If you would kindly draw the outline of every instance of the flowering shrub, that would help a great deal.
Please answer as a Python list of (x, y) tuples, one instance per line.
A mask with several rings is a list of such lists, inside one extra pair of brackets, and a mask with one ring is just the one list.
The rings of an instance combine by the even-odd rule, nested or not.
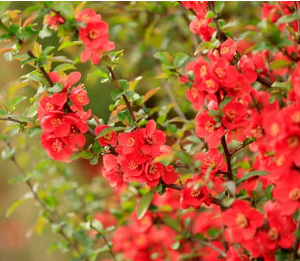
[[(243, 17), (233, 17), (234, 21), (221, 19), (232, 3), (218, 2), (143, 3), (120, 3), (121, 10), (138, 15), (141, 8), (145, 8), (147, 17), (145, 37), (140, 47), (146, 53), (141, 62), (139, 74), (144, 74), (147, 55), (153, 57), (149, 81), (143, 83), (151, 89), (137, 91), (142, 77), (128, 81), (117, 76), (130, 74), (127, 70), (133, 59), (126, 55), (127, 48), (122, 49), (123, 26), (131, 24), (124, 14), (124, 20), (107, 16), (114, 3), (100, 14), (90, 3), (46, 2), (29, 7), (23, 12), (5, 9), (1, 11), (0, 22), (2, 52), (7, 61), (14, 60), (31, 70), (20, 78), (20, 87), (31, 86), (34, 91), (30, 98), (23, 96), (1, 99), (0, 119), (8, 124), (1, 137), (4, 145), (2, 157), (11, 160), (21, 174), (21, 180), (28, 186), (30, 193), (14, 203), (7, 213), (11, 214), (18, 205), (27, 198), (34, 198), (42, 210), (38, 220), (51, 224), (54, 231), (62, 236), (62, 240), (50, 248), (71, 251), (74, 260), (130, 260), (134, 261), (161, 260), (226, 260), (233, 261), (258, 260), (299, 260), (300, 196), (300, 93), (299, 28), (300, 17), (299, 2), (249, 3), (254, 20), (243, 22)], [(27, 172), (28, 165), (21, 163), (18, 146), (15, 140), (20, 133), (25, 136), (38, 137), (43, 160), (35, 165), (33, 171)], [(74, 180), (67, 170), (72, 161), (88, 162), (89, 167), (98, 166), (97, 178), (91, 180), (89, 186)], [(101, 85), (109, 84), (112, 99), (108, 119), (97, 114), (90, 104), (93, 99), (97, 99), (96, 109), (103, 108), (104, 101), (101, 96)], [(184, 34), (175, 35), (175, 40), (161, 34), (158, 22), (164, 12), (170, 27), (178, 18)], [(167, 48), (168, 42), (182, 42), (181, 35), (189, 45), (176, 47), (177, 52)], [(99, 86), (97, 96), (90, 95), (90, 80), (96, 78)], [(44, 39), (56, 36), (60, 37), (58, 46), (50, 46)], [(21, 113), (18, 109), (19, 103), (24, 100), (29, 101)], [(155, 48), (149, 44), (157, 36), (162, 37)], [(90, 73), (80, 69), (82, 63), (88, 64)], [(132, 29), (128, 42), (130, 47), (135, 35)], [(42, 30), (40, 30), (38, 17), (44, 16)], [(165, 90), (155, 87), (158, 80)], [(164, 91), (171, 104), (159, 93)], [(56, 54), (63, 49), (67, 57)], [(136, 58), (136, 49), (130, 54)], [(96, 3), (101, 7), (106, 3)]]

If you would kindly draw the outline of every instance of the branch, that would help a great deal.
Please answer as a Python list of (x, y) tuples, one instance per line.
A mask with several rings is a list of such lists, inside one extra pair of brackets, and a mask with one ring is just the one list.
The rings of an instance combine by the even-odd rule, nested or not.
[(0, 117), (0, 121), (8, 121), (17, 123), (27, 125), (27, 122), (22, 121), (8, 117), (9, 118), (4, 118)]
[(263, 78), (260, 76), (258, 76), (256, 81), (257, 81), (269, 88), (271, 88), (271, 87), (273, 83), (267, 79)]
[[(133, 121), (134, 122), (136, 122), (136, 119), (132, 108), (130, 104), (130, 103), (125, 95), (122, 95), (122, 97), (124, 100), (127, 108), (130, 114)], [(114, 83), (118, 89), (122, 91), (123, 90), (114, 73), (112, 68), (108, 66), (107, 67), (107, 68), (109, 71), (111, 75), (111, 78)]]
[[(226, 34), (220, 30), (218, 22), (218, 18), (214, 17), (213, 20), (214, 23), (216, 27), (217, 33), (217, 38), (221, 43), (225, 42), (228, 38)], [(215, 14), (214, 2), (213, 1), (209, 1), (208, 3), (209, 7), (210, 10)]]
[(224, 258), (228, 257), (227, 256), (225, 252), (214, 245), (212, 243), (208, 242), (195, 238), (191, 238), (191, 240), (200, 244), (204, 246), (206, 246), (212, 249), (217, 252)]

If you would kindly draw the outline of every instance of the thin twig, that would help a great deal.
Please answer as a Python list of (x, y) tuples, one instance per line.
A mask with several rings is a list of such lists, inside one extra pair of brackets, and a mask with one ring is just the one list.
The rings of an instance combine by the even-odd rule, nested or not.
[(174, 105), (174, 109), (179, 116), (185, 120), (187, 120), (187, 119), (182, 111), (179, 106), (178, 101), (177, 103), (176, 99), (175, 95), (174, 95), (172, 90), (168, 83), (165, 85), (167, 93), (171, 101)]
[[(130, 103), (125, 95), (122, 95), (122, 97), (124, 100), (127, 108), (130, 114), (133, 121), (134, 122), (136, 122), (136, 119), (132, 108)], [(119, 90), (123, 91), (123, 90), (114, 73), (112, 68), (108, 66), (107, 67), (107, 68), (109, 71), (111, 75), (111, 78), (116, 86)]]
[(261, 114), (261, 112), (259, 106), (259, 105), (255, 99), (251, 91), (250, 94), (252, 100), (259, 115)]
[(212, 243), (205, 241), (195, 238), (191, 238), (191, 240), (200, 244), (204, 246), (206, 246), (212, 249), (218, 253), (224, 258), (228, 257), (227, 256), (225, 252), (214, 245)]
[(258, 76), (256, 81), (257, 81), (269, 88), (271, 88), (271, 87), (273, 83), (267, 79), (263, 78), (260, 76)]
[[(226, 34), (220, 30), (218, 22), (218, 18), (214, 17), (213, 16), (213, 21), (215, 25), (217, 32), (217, 38), (221, 43), (225, 42), (228, 38)], [(211, 11), (216, 15), (215, 12), (214, 3), (213, 1), (209, 1), (208, 4)]]
[(9, 117), (7, 118), (0, 117), (0, 121), (8, 121), (17, 123), (27, 125), (27, 122), (22, 121), (15, 119)]

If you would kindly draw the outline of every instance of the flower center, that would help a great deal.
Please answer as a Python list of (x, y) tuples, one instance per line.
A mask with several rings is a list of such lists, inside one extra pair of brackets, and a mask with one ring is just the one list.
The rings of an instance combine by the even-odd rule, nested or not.
[(91, 29), (88, 33), (88, 37), (92, 40), (97, 39), (99, 36), (99, 31), (95, 29)]
[(165, 167), (165, 170), (169, 172), (173, 172), (174, 170), (174, 166), (172, 165), (168, 165), (170, 166)]
[(220, 67), (219, 67), (215, 69), (215, 73), (216, 73), (218, 78), (223, 78), (224, 74), (224, 72), (222, 68)]
[(229, 52), (229, 47), (222, 47), (220, 51), (221, 55), (223, 55)]
[(190, 193), (190, 195), (194, 198), (195, 198), (199, 197), (201, 193), (199, 189), (192, 189)]
[(105, 133), (103, 137), (105, 140), (109, 140), (108, 141), (112, 139), (112, 134), (111, 133), (107, 133), (106, 134)]
[(55, 119), (51, 119), (51, 125), (54, 127), (58, 127), (62, 125), (62, 123), (61, 119), (57, 118), (53, 118)]
[(212, 80), (206, 80), (205, 83), (208, 88), (215, 88), (215, 82)]
[(253, 129), (252, 132), (254, 137), (257, 138), (262, 138), (263, 136), (263, 131), (262, 126), (259, 125), (258, 127), (257, 125), (256, 129)]
[(205, 130), (208, 132), (212, 133), (214, 130), (214, 124), (212, 122), (208, 121), (207, 121), (205, 125)]
[(298, 146), (299, 142), (299, 137), (297, 136), (294, 136), (290, 137), (287, 139), (288, 145), (290, 148), (294, 148)]
[(270, 240), (275, 241), (278, 239), (279, 235), (278, 236), (278, 232), (275, 228), (271, 228), (268, 232), (268, 237), (269, 235)]
[(50, 111), (54, 109), (54, 108), (53, 104), (52, 104), (48, 102), (49, 103), (46, 103), (45, 109), (48, 111)]
[(132, 147), (135, 145), (135, 139), (131, 137), (131, 139), (130, 137), (127, 141), (127, 146)]
[(296, 112), (292, 115), (292, 119), (295, 123), (299, 123), (300, 121), (300, 112), (298, 111)]
[(132, 170), (136, 170), (138, 166), (134, 161), (130, 161), (128, 165), (129, 169)]
[(239, 212), (236, 219), (236, 223), (239, 228), (244, 228), (248, 226), (248, 222), (247, 219), (244, 214), (240, 213)]
[(145, 138), (145, 143), (148, 145), (155, 145), (157, 142), (154, 135), (150, 134), (152, 135), (146, 135)]
[(226, 115), (233, 123), (236, 117), (236, 111), (232, 109), (230, 109), (226, 111)]
[(192, 88), (190, 91), (192, 96), (194, 99), (198, 97), (198, 90), (196, 88)]
[(273, 123), (271, 127), (271, 135), (274, 137), (278, 135), (280, 131), (280, 128), (278, 124), (277, 123)]
[(151, 164), (148, 171), (149, 174), (155, 174), (157, 171), (157, 165), (155, 164)]
[(200, 70), (200, 76), (203, 77), (207, 74), (207, 67), (204, 65), (203, 65)]
[(84, 99), (84, 93), (80, 92), (82, 93), (77, 94), (77, 96), (76, 97), (79, 102), (82, 103)]
[(289, 197), (292, 201), (296, 201), (300, 199), (300, 190), (299, 188), (295, 188), (289, 193)]
[(57, 152), (60, 153), (63, 149), (63, 145), (62, 141), (61, 141), (58, 139), (56, 139), (52, 144), (52, 149)]

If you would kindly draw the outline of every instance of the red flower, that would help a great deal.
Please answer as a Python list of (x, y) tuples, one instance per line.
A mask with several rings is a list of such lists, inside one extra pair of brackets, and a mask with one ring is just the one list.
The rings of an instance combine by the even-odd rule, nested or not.
[[(110, 131), (108, 132), (98, 139), (98, 143), (102, 146), (106, 146), (109, 145), (115, 147), (117, 143), (117, 140), (116, 131)], [(101, 131), (110, 127), (109, 125), (100, 125), (95, 128), (95, 134), (97, 135), (101, 133)]]
[(154, 120), (151, 120), (147, 123), (146, 128), (140, 129), (139, 134), (139, 148), (144, 154), (151, 156), (155, 156), (153, 157), (160, 155), (161, 153), (160, 147), (165, 144), (166, 139), (165, 135), (162, 131), (158, 130), (156, 130), (156, 124)]
[(71, 73), (67, 76), (61, 76), (59, 73), (55, 72), (50, 72), (48, 74), (54, 84), (55, 83), (59, 82), (63, 85), (64, 89), (65, 90), (69, 90), (75, 83), (79, 81), (81, 77), (81, 73), (79, 72), (73, 72)]
[(238, 243), (244, 240), (248, 240), (252, 239), (256, 232), (256, 229), (263, 225), (263, 217), (261, 213), (251, 207), (249, 202), (241, 200), (236, 200), (229, 210), (228, 210), (222, 214), (222, 220), (225, 226), (227, 226), (225, 236), (227, 241), (233, 241)]
[(76, 17), (76, 20), (80, 22), (86, 22), (92, 19), (93, 18), (97, 17), (97, 19), (101, 20), (101, 15), (97, 14), (96, 13), (94, 10), (90, 9), (86, 8), (88, 9), (85, 9), (78, 13)]
[(203, 174), (207, 174), (207, 172), (213, 174), (217, 172), (221, 167), (223, 163), (223, 157), (221, 153), (219, 153), (218, 149), (214, 148), (210, 148), (206, 153), (199, 153), (196, 155), (196, 159), (202, 163), (201, 168), (201, 170)]
[(60, 161), (69, 162), (69, 158), (72, 154), (72, 151), (66, 139), (64, 138), (59, 138), (52, 134), (50, 134), (46, 132), (43, 132), (41, 136), (41, 144), (42, 146), (46, 151), (49, 157), (55, 160)]
[(108, 42), (109, 38), (108, 33), (108, 24), (104, 21), (92, 18), (91, 19), (87, 21), (86, 26), (85, 28), (80, 27), (79, 33), (79, 37), (83, 42), (87, 49), (93, 49), (93, 50), (97, 49), (103, 45), (103, 43)]
[(230, 62), (233, 58), (237, 49), (237, 43), (231, 39), (230, 38), (228, 39), (220, 45), (220, 53), (221, 57), (225, 58), (226, 60)]
[(89, 102), (89, 98), (88, 98), (86, 90), (84, 90), (82, 85), (81, 85), (72, 89), (70, 94), (69, 97), (70, 99), (75, 105), (80, 106), (84, 106), (88, 104)]
[(85, 61), (91, 60), (94, 65), (100, 64), (99, 63), (102, 57), (103, 53), (113, 50), (115, 48), (115, 44), (113, 42), (107, 41), (106, 42), (102, 42), (100, 47), (97, 49), (86, 49), (81, 55), (81, 62), (87, 62)]
[(102, 174), (107, 180), (108, 178), (109, 184), (113, 187), (121, 187), (123, 184), (123, 173), (121, 170), (121, 166), (119, 161), (117, 157), (111, 154), (107, 154), (103, 156), (103, 163)]
[(197, 115), (195, 120), (196, 122), (196, 133), (200, 138), (204, 138), (207, 143), (208, 143), (209, 147), (213, 148), (217, 147), (220, 143), (220, 140), (223, 135), (224, 137), (224, 131), (223, 127), (219, 123), (214, 120), (214, 118), (209, 116), (207, 111), (203, 111), (203, 112)]
[(130, 154), (134, 152), (139, 148), (138, 129), (134, 130), (136, 131), (126, 133), (122, 133), (118, 134), (118, 143), (117, 150), (119, 154), (125, 155)]
[(145, 180), (147, 184), (148, 185), (152, 187), (158, 185), (160, 177), (163, 175), (164, 171), (164, 167), (161, 163), (151, 162), (147, 162), (145, 166)]
[(172, 184), (176, 182), (178, 178), (178, 174), (175, 170), (173, 165), (168, 165), (170, 166), (164, 166), (164, 170), (161, 174), (161, 177), (162, 179), (165, 184)]
[(200, 206), (204, 203), (209, 206), (212, 202), (212, 200), (209, 194), (208, 193), (208, 189), (205, 182), (200, 178), (199, 177), (195, 177), (190, 179), (189, 179), (185, 182), (183, 191), (182, 189), (181, 192), (181, 200), (180, 198), (181, 204), (181, 208), (185, 209), (192, 207), (196, 209), (201, 207)]
[(222, 118), (222, 122), (225, 127), (229, 129), (234, 129), (240, 127), (241, 127), (247, 123), (246, 117), (247, 115), (246, 109), (245, 105), (241, 104), (242, 103), (235, 101), (237, 100), (231, 100), (228, 104), (224, 106), (223, 111), (224, 115)]
[(277, 183), (273, 193), (274, 193), (274, 198), (283, 204), (284, 208), (281, 209), (280, 214), (283, 215), (291, 216), (300, 206), (300, 185), (299, 181), (300, 175), (297, 171), (291, 170), (291, 171), (286, 173), (280, 181), (280, 183)]
[(64, 114), (63, 112), (57, 111), (55, 112), (49, 113), (45, 116), (42, 119), (40, 123), (43, 130), (47, 132), (51, 132), (57, 137), (64, 137), (68, 135), (70, 133), (71, 125), (69, 121), (65, 119)]

